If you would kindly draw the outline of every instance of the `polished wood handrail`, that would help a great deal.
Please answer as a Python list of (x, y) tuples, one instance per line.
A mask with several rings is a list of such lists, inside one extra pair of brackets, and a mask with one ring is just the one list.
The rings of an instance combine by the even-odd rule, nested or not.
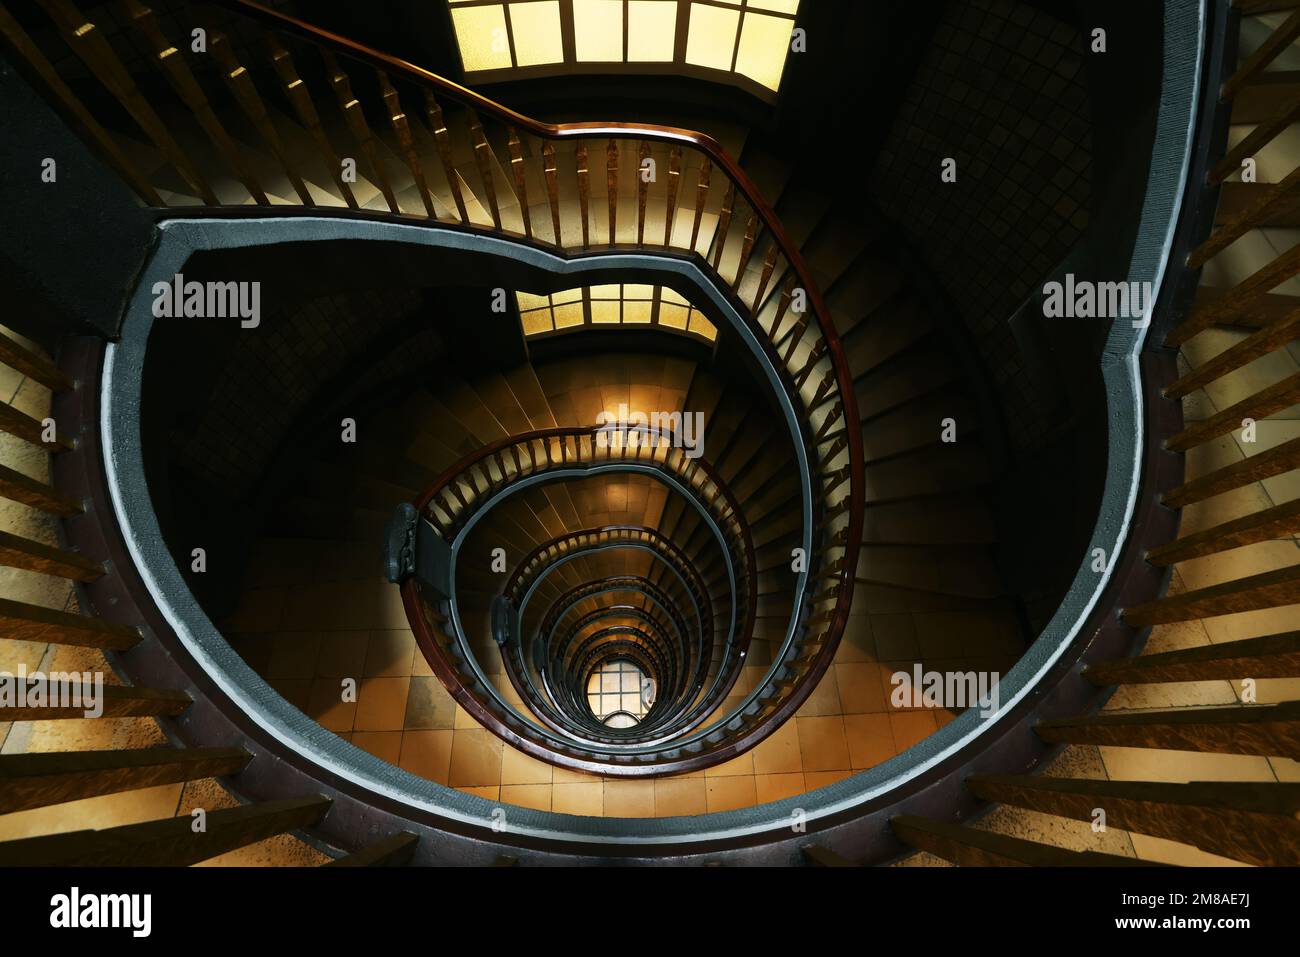
[[(248, 15), (314, 43), (335, 48), (355, 58), (392, 71), (422, 86), (435, 88), (476, 111), (548, 140), (581, 140), (609, 136), (625, 136), (677, 145), (688, 145), (703, 153), (708, 163), (721, 169), (754, 210), (766, 231), (772, 236), (808, 297), (837, 384), (843, 409), (843, 432), (850, 473), (844, 554), (848, 557), (836, 575), (839, 587), (821, 650), (789, 700), (794, 707), (780, 709), (782, 722), (791, 715), (824, 676), (846, 627), (854, 590), (854, 574), (861, 545), (865, 503), (865, 481), (860, 418), (846, 354), (822, 295), (798, 247), (760, 191), (736, 161), (717, 141), (705, 134), (668, 126), (622, 122), (551, 124), (535, 120), (430, 71), (251, 0), (211, 0), (219, 5)], [(771, 343), (754, 316), (747, 316), (763, 344)]]

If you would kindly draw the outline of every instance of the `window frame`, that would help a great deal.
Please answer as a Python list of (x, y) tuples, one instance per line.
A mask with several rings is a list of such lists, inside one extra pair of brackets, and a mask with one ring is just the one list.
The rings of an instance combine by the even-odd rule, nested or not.
[[(525, 342), (540, 340), (582, 331), (601, 330), (659, 331), (681, 336), (703, 344), (711, 349), (716, 346), (719, 335), (718, 325), (705, 313), (669, 287), (647, 283), (603, 283), (576, 287), (549, 294), (541, 294), (519, 291), (515, 292), (515, 305), (520, 315), (520, 326)], [(619, 322), (593, 321), (592, 303), (615, 302), (619, 303)], [(559, 327), (556, 322), (556, 309), (581, 303), (583, 322)], [(629, 322), (626, 318), (626, 305), (630, 303), (650, 303), (650, 320), (646, 322)], [(664, 305), (686, 309), (686, 327), (661, 323)], [(528, 330), (526, 317), (549, 311), (551, 329), (532, 332)], [(593, 290), (618, 285), (619, 297), (614, 300), (605, 295), (595, 296)], [(650, 297), (627, 296), (628, 286), (650, 287)], [(548, 305), (525, 306), (520, 300), (521, 294), (547, 300)], [(708, 323), (712, 336), (691, 330), (696, 320)], [(664, 299), (665, 291), (682, 301)], [(566, 297), (560, 302), (556, 303), (556, 297)], [(577, 292), (577, 298), (568, 298)]]
[[(793, 14), (751, 6), (752, 0), (675, 0), (677, 9), (672, 61), (628, 61), (629, 7), (632, 0), (622, 0), (623, 58), (617, 61), (586, 61), (577, 59), (573, 0), (558, 0), (563, 59), (559, 62), (518, 67), (510, 7), (536, 0), (462, 0), (447, 5), (448, 17), (463, 77), (467, 83), (488, 84), (549, 77), (597, 75), (684, 76), (737, 87), (769, 104), (776, 102), (779, 90), (772, 90), (758, 81), (736, 71), (747, 13), (788, 20), (792, 31), (798, 26), (803, 0)], [(466, 68), (452, 10), (497, 6), (503, 7), (511, 66), (484, 70), (470, 70)], [(738, 17), (729, 70), (724, 70), (688, 63), (686, 57), (689, 38), (690, 14), (693, 4), (737, 12)], [(789, 66), (789, 48), (782, 69), (782, 81)]]

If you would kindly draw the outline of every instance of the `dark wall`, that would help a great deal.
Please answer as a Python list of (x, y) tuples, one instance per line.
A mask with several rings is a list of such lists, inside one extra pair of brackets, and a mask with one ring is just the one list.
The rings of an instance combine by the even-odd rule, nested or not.
[[(146, 258), (152, 232), (152, 219), (117, 175), (95, 159), (64, 120), (33, 89), (8, 60), (0, 56), (0, 101), (4, 107), (4, 132), (0, 139), (0, 206), (4, 211), (4, 229), (0, 236), (0, 280), (6, 295), (4, 324), (51, 348), (64, 334), (92, 332), (114, 336), (131, 284)], [(55, 183), (41, 182), (42, 162), (47, 156), (58, 163)]]

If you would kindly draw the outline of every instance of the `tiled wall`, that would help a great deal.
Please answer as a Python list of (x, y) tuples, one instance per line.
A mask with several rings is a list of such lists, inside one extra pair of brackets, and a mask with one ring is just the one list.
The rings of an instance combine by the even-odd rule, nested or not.
[[(383, 290), (320, 297), (290, 311), (265, 317), (258, 329), (241, 330), (223, 372), (205, 402), (202, 418), (173, 437), (173, 460), (178, 465), (238, 498), (250, 492), (292, 427), (325, 384), (356, 360), (360, 352), (421, 306), (421, 298), (417, 290)], [(437, 355), (438, 340), (422, 341), (424, 348), (406, 347), (383, 361), (383, 371), (393, 376)], [(376, 379), (374, 368), (357, 372)]]
[[(974, 337), (980, 357), (997, 390), (1015, 450), (1031, 449), (1051, 425), (1044, 418), (1051, 405), (1041, 402), (1007, 321), (1084, 234), (1091, 191), (1092, 142), (1085, 66), (1086, 43), (1075, 27), (1016, 0), (964, 0), (948, 4), (929, 53), (909, 90), (873, 173), (872, 194), (883, 211), (902, 226), (906, 237)], [(941, 163), (950, 156), (958, 162), (956, 183), (940, 182)]]

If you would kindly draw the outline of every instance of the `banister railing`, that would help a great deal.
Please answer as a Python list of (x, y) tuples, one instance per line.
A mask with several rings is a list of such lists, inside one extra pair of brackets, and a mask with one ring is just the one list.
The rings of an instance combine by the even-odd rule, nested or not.
[[(815, 537), (808, 560), (807, 590), (796, 601), (813, 609), (815, 655), (796, 650), (796, 629), (788, 634), (774, 665), (796, 683), (780, 721), (804, 700), (828, 667), (847, 620), (861, 535), (865, 493), (859, 424), (849, 369), (832, 319), (794, 241), (735, 159), (708, 135), (677, 128), (624, 122), (549, 124), (532, 120), (427, 70), (248, 0), (167, 1), (158, 8), (181, 8), (208, 30), (211, 57), (196, 57), (143, 2), (130, 2), (125, 26), (152, 54), (161, 82), (138, 83), (116, 45), (123, 40), (102, 30), (70, 0), (39, 0), (48, 17), (0, 15), (0, 34), (146, 205), (166, 207), (170, 217), (296, 215), (367, 217), (493, 234), (571, 258), (631, 249), (691, 259), (735, 307), (750, 339), (791, 400), (807, 455)], [(57, 64), (66, 62), (65, 43), (124, 113), (107, 118), (86, 104), (100, 102), (61, 80)], [(142, 139), (158, 157), (158, 173), (145, 173), (123, 143)], [(664, 174), (644, 182), (638, 174), (646, 160)], [(212, 150), (187, 148), (195, 136), (212, 143)], [(190, 138), (173, 133), (172, 124), (192, 126)], [(356, 178), (342, 173), (343, 160), (356, 164)], [(134, 127), (123, 137), (123, 117)], [(383, 143), (398, 161), (384, 158)]]

